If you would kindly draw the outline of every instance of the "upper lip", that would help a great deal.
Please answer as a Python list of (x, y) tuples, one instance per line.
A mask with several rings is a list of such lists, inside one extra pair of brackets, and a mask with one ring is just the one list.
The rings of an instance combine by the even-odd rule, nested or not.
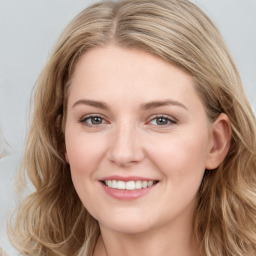
[(125, 176), (127, 177), (123, 176), (116, 175), (112, 176), (108, 176), (101, 179), (99, 180), (104, 181), (109, 180), (126, 181), (124, 182), (131, 181), (157, 181), (157, 179), (148, 178), (136, 176)]

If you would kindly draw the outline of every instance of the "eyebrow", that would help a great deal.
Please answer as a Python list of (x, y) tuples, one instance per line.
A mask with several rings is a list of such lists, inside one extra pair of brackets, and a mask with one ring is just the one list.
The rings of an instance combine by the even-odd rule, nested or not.
[(73, 104), (72, 108), (73, 108), (78, 105), (83, 104), (83, 105), (87, 105), (98, 108), (106, 110), (107, 109), (108, 109), (107, 105), (105, 103), (98, 101), (85, 99), (81, 99), (77, 101)]
[[(188, 109), (185, 105), (180, 102), (168, 99), (169, 100), (157, 101), (152, 101), (141, 105), (141, 108), (144, 110), (148, 110), (164, 106), (172, 105), (181, 107), (185, 109), (185, 110), (189, 110)], [(108, 110), (108, 107), (106, 103), (98, 101), (86, 99), (80, 99), (73, 104), (72, 108), (74, 108), (76, 106), (81, 104), (90, 106), (105, 110)]]
[(185, 109), (185, 110), (189, 110), (188, 109), (185, 105), (180, 102), (168, 99), (169, 100), (159, 101), (153, 101), (146, 103), (142, 105), (142, 109), (147, 110), (156, 108), (164, 106), (172, 105), (181, 107)]

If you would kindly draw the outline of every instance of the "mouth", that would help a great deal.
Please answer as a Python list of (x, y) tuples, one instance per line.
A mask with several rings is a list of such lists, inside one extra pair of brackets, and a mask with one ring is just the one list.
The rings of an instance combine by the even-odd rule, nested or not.
[(127, 181), (117, 180), (102, 180), (101, 182), (107, 187), (114, 189), (123, 190), (130, 190), (128, 191), (135, 190), (139, 190), (148, 188), (153, 186), (159, 182), (158, 180), (147, 180), (149, 181), (143, 180), (131, 180)]

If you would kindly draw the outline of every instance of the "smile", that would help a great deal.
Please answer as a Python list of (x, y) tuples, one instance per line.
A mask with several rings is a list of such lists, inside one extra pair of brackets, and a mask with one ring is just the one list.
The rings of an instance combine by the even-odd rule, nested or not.
[(134, 190), (145, 189), (152, 186), (158, 182), (159, 181), (152, 181), (154, 180), (148, 181), (143, 181), (139, 180), (133, 181), (126, 181), (128, 182), (117, 180), (104, 180), (103, 182), (107, 187), (115, 189), (124, 190)]

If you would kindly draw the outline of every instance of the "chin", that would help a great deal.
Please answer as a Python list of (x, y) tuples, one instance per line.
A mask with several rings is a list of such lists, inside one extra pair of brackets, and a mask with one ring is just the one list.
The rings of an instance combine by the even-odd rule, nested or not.
[(133, 235), (147, 232), (151, 228), (147, 225), (143, 225), (141, 222), (139, 225), (139, 227), (136, 223), (132, 222), (134, 223), (129, 222), (129, 223), (122, 224), (118, 223), (114, 223), (108, 226), (107, 228), (112, 230), (113, 231), (117, 232), (115, 233), (120, 233), (129, 235)]
[(118, 233), (129, 234), (136, 234), (143, 233), (151, 229), (150, 220), (137, 214), (138, 215), (132, 216), (134, 215), (123, 215), (115, 217), (111, 216), (107, 219), (108, 218), (103, 218), (103, 219), (99, 221), (100, 227), (103, 227), (110, 230), (114, 231)]

